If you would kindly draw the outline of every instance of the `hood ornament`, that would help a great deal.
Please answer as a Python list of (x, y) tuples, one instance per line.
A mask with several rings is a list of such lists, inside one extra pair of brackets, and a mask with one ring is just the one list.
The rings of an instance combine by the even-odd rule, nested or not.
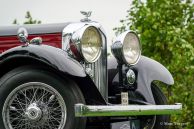
[(91, 17), (92, 11), (80, 11), (83, 16), (84, 14), (85, 18), (80, 20), (83, 22), (87, 22), (92, 21), (88, 18)]

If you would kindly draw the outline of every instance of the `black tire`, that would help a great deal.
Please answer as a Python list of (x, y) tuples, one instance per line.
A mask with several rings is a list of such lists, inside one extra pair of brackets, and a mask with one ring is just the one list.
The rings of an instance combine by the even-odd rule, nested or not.
[[(152, 92), (157, 106), (158, 105), (165, 105), (169, 103), (167, 103), (167, 99), (166, 97), (160, 89), (159, 87), (154, 84), (152, 84)], [(168, 129), (168, 127), (166, 123), (169, 123), (170, 119), (170, 116), (168, 115), (159, 115), (155, 117), (157, 118), (156, 119), (153, 129)]]
[[(52, 72), (47, 71), (40, 67), (26, 66), (24, 67), (16, 68), (2, 77), (0, 81), (0, 96), (1, 94), (0, 101), (0, 113), (1, 111), (0, 120), (0, 127), (1, 129), (8, 129), (8, 127), (6, 128), (5, 123), (7, 124), (3, 118), (5, 112), (3, 112), (4, 105), (8, 97), (12, 91), (21, 85), (26, 84), (30, 84), (30, 82), (40, 82), (40, 84), (43, 84), (51, 86), (54, 89), (60, 94), (61, 98), (63, 98), (66, 108), (66, 116), (65, 125), (61, 126), (60, 128), (56, 127), (58, 129), (85, 129), (86, 122), (86, 118), (76, 118), (74, 114), (74, 104), (78, 103), (82, 103), (85, 104), (85, 101), (83, 96), (82, 93), (77, 85), (73, 82), (67, 79), (63, 79), (57, 75)], [(28, 126), (24, 126), (20, 128), (23, 129), (28, 129)], [(44, 129), (47, 129), (48, 127), (42, 125)], [(39, 129), (36, 127), (32, 129)], [(44, 118), (39, 118), (39, 120), (43, 119)], [(45, 114), (49, 112), (50, 110), (46, 112)], [(59, 101), (57, 99), (57, 101), (55, 103)], [(54, 111), (55, 109), (51, 110)], [(15, 129), (16, 127), (12, 128)], [(63, 103), (62, 100), (61, 103)], [(43, 117), (43, 112), (42, 115)]]

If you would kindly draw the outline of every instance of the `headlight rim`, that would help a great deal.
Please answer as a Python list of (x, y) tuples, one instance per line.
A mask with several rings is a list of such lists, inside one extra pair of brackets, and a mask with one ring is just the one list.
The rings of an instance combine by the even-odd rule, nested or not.
[(83, 37), (83, 35), (86, 30), (87, 29), (91, 27), (95, 29), (100, 37), (100, 46), (101, 46), (99, 50), (101, 50), (97, 53), (99, 54), (95, 57), (95, 59), (91, 61), (91, 62), (86, 59), (84, 55), (82, 50), (83, 50), (82, 44), (83, 46), (82, 41), (81, 39), (80, 42), (80, 47), (82, 56), (87, 63), (93, 63), (97, 61), (101, 55), (102, 53), (102, 49), (103, 41), (102, 43), (103, 39), (102, 41), (102, 36), (99, 30), (94, 26), (88, 26), (85, 30), (82, 35)]
[[(113, 43), (111, 47), (111, 51), (116, 59), (121, 62), (127, 64), (125, 65), (131, 66), (136, 65), (139, 61), (141, 57), (142, 47), (140, 39), (138, 35), (135, 31), (127, 30), (129, 31), (126, 31), (122, 33), (118, 36), (117, 36), (115, 41)], [(139, 48), (139, 52), (138, 57), (134, 63), (128, 63), (128, 62), (125, 57), (124, 54), (124, 43), (125, 39), (129, 33), (131, 33), (135, 35), (138, 41)]]
[[(124, 62), (129, 65), (131, 66), (135, 65), (139, 62), (141, 55), (142, 48), (140, 39), (136, 32), (134, 31), (126, 31), (126, 33), (122, 43), (122, 52), (121, 50), (122, 54), (122, 57)], [(135, 62), (136, 63), (133, 63), (129, 64), (125, 58), (124, 53), (124, 49), (123, 51), (124, 47), (124, 43), (125, 39), (126, 38), (128, 33), (130, 33), (134, 34), (137, 38), (139, 46), (139, 52), (138, 57)]]
[[(83, 60), (87, 63), (93, 63), (97, 61), (101, 55), (102, 53), (103, 40), (102, 35), (100, 32), (100, 31), (96, 26), (90, 25), (86, 25), (84, 26), (78, 30), (73, 33), (72, 36), (71, 40), (76, 48), (79, 54), (79, 57), (77, 58), (81, 58), (78, 60), (83, 61)], [(83, 53), (82, 43), (82, 39), (85, 31), (89, 28), (91, 27), (94, 28), (96, 30), (100, 37), (100, 46), (101, 46), (99, 50), (98, 54), (95, 58), (94, 60), (90, 61), (86, 58), (85, 57)]]

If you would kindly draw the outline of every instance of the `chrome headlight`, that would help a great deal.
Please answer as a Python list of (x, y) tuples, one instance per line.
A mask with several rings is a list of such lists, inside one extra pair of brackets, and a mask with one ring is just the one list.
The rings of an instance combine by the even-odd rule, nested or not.
[(141, 55), (141, 47), (139, 38), (136, 33), (129, 31), (123, 33), (119, 36), (118, 36), (116, 40), (113, 44), (111, 48), (113, 54), (117, 60), (123, 63), (127, 63), (129, 65), (133, 65), (137, 63)]
[(84, 26), (84, 27), (77, 31), (72, 35), (72, 39), (73, 45), (74, 46), (76, 46), (76, 48), (81, 58), (85, 59), (88, 63), (92, 63), (96, 61), (100, 57), (101, 53), (102, 45), (102, 39), (101, 35), (99, 31), (96, 27), (92, 26)]

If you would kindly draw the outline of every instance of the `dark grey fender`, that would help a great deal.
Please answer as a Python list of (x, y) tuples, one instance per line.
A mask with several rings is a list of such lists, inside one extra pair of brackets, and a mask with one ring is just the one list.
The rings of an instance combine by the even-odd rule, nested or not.
[[(14, 48), (11, 49), (3, 53), (0, 57), (0, 67), (5, 63), (10, 60), (18, 58), (29, 58), (37, 60), (50, 66), (60, 71), (74, 76), (85, 77), (86, 75), (84, 70), (82, 66), (75, 60), (69, 57), (66, 52), (58, 48), (53, 47), (45, 45), (29, 45), (25, 47), (21, 46)], [(18, 62), (19, 64), (19, 61)]]
[[(54, 70), (58, 73), (64, 73), (59, 75), (66, 75), (70, 77), (70, 79), (73, 79), (79, 86), (83, 93), (87, 103), (90, 104), (94, 104), (96, 103), (91, 103), (91, 99), (95, 102), (101, 103), (102, 104), (106, 104), (106, 103), (104, 99), (100, 93), (90, 77), (86, 74), (84, 69), (82, 65), (71, 57), (69, 57), (67, 53), (61, 49), (46, 45), (30, 45), (26, 46), (21, 46), (10, 49), (0, 55), (0, 77), (4, 75), (4, 74), (17, 67), (19, 67), (25, 65), (33, 65), (40, 64), (47, 67), (48, 66)], [(87, 91), (90, 90), (90, 92)]]
[[(135, 68), (138, 72), (138, 87), (137, 91), (143, 94), (146, 100), (150, 103), (156, 104), (153, 98), (153, 93), (152, 95), (151, 87), (150, 87), (152, 82), (156, 80), (160, 81), (169, 85), (173, 85), (174, 84), (174, 80), (171, 74), (163, 65), (156, 61), (147, 57), (143, 56), (142, 55), (138, 63), (134, 66), (132, 67)], [(144, 94), (147, 93), (149, 94)]]
[[(136, 69), (138, 73), (137, 82), (137, 91), (142, 94), (145, 98), (147, 102), (154, 104), (156, 104), (155, 103), (152, 92), (151, 87), (151, 83), (156, 80), (160, 81), (169, 85), (170, 85), (174, 84), (174, 80), (171, 74), (163, 65), (156, 61), (147, 57), (143, 56), (142, 55), (138, 63), (134, 66), (132, 68)], [(112, 58), (108, 60), (109, 67), (108, 65), (109, 72), (114, 73), (116, 73), (112, 71), (115, 69), (116, 69), (117, 65), (116, 59), (114, 58)], [(116, 75), (115, 76), (116, 78)]]

